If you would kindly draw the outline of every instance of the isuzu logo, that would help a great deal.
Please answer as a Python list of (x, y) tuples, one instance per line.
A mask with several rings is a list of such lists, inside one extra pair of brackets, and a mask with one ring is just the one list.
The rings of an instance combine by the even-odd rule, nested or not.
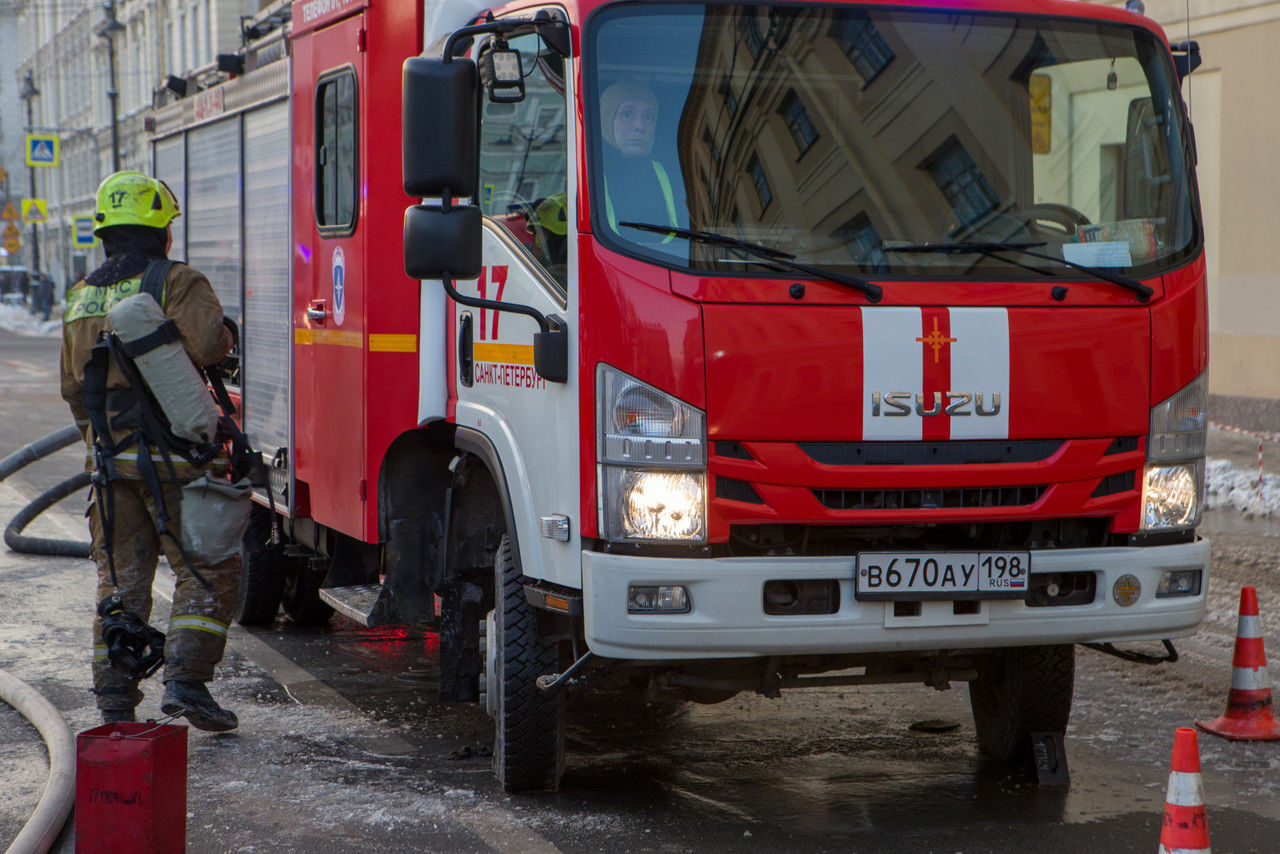
[(930, 394), (896, 391), (892, 392), (873, 392), (871, 396), (871, 417), (905, 417), (914, 413), (922, 418), (936, 415), (992, 417), (998, 415), (1001, 409), (1001, 395), (998, 391), (988, 394), (958, 391), (936, 392)]

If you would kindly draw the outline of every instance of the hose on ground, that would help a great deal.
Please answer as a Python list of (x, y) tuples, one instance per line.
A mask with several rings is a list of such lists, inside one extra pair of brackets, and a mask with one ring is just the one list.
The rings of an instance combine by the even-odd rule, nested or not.
[(90, 557), (91, 543), (26, 536), (21, 534), (26, 525), (59, 501), (87, 487), (91, 481), (91, 473), (80, 472), (43, 493), (16, 514), (4, 531), (4, 542), (15, 552), (37, 555), (85, 558)]
[(58, 837), (74, 804), (75, 756), (75, 741), (63, 717), (53, 705), (30, 686), (5, 671), (0, 669), (0, 699), (22, 714), (37, 728), (46, 744), (49, 756), (49, 775), (44, 791), (36, 808), (8, 849), (8, 854), (43, 854), (51, 849)]
[[(40, 538), (21, 535), (21, 531), (34, 519), (54, 504), (88, 485), (90, 476), (88, 472), (81, 472), (46, 491), (21, 510), (7, 526), (4, 536), (5, 543), (16, 552), (40, 555), (84, 558), (90, 555), (90, 543)], [(0, 482), (30, 464), (83, 439), (76, 425), (69, 425), (24, 447), (0, 461)]]

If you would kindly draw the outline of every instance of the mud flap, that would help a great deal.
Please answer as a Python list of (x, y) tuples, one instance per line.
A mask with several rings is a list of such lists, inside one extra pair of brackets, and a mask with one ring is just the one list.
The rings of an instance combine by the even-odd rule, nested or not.
[(440, 665), (439, 698), (441, 702), (472, 702), (479, 698), (478, 681), (482, 668), (479, 646), (478, 624), (492, 605), (486, 602), (483, 588), (474, 583), (454, 578), (441, 588)]

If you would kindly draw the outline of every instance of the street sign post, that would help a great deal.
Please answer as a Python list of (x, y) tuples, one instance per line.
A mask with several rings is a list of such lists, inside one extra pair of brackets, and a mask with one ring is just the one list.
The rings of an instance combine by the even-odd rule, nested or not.
[(47, 221), (48, 216), (46, 203), (44, 199), (32, 198), (22, 200), (22, 218), (25, 223), (43, 223)]
[(26, 138), (26, 163), (33, 167), (58, 167), (60, 158), (60, 141), (58, 136), (47, 134), (28, 134)]
[(93, 216), (74, 216), (73, 245), (78, 248), (91, 248), (97, 245), (98, 241), (93, 231), (96, 224)]

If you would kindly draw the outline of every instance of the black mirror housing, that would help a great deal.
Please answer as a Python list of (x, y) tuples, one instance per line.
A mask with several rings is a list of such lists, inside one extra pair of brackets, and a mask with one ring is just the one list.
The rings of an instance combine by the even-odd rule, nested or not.
[(452, 206), (447, 210), (439, 205), (417, 205), (406, 210), (404, 224), (404, 260), (406, 274), (411, 278), (420, 280), (449, 279), (468, 280), (479, 278), (482, 265), (482, 219), (480, 209), (473, 206)]
[(402, 73), (402, 131), (403, 185), (407, 194), (416, 197), (448, 196), (454, 198), (475, 196), (477, 190), (478, 170), (478, 78), (476, 64), (468, 58), (456, 58), (449, 61), (424, 57), (412, 57), (404, 62)]

